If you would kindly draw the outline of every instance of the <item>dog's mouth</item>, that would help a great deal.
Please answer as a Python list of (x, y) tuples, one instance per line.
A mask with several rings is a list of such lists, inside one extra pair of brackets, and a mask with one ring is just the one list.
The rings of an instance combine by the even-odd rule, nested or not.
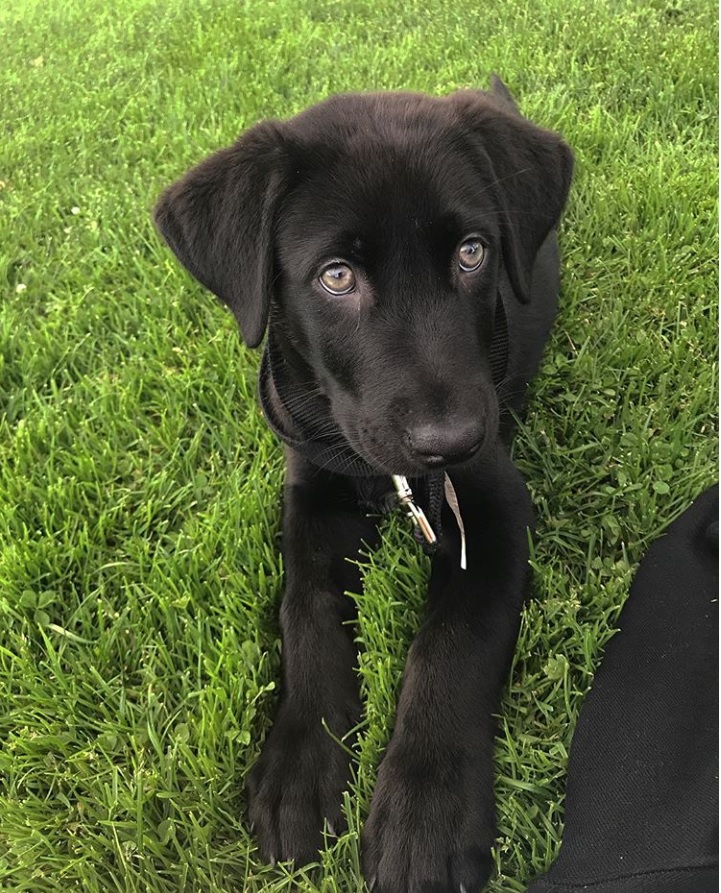
[(338, 423), (344, 436), (353, 450), (378, 473), (386, 475), (422, 476), (472, 464), (484, 451), (491, 439), (489, 426), (478, 424), (465, 424), (451, 420), (444, 425), (421, 425), (399, 431), (389, 425), (368, 425), (348, 426)]

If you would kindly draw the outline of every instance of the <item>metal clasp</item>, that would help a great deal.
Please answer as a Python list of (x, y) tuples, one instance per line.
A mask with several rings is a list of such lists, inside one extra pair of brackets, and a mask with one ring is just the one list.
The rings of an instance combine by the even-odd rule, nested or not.
[(406, 477), (401, 475), (393, 475), (392, 479), (396, 489), (399, 500), (406, 510), (413, 523), (420, 531), (428, 544), (433, 545), (437, 542), (437, 538), (422, 509), (415, 504), (412, 491)]
[[(393, 475), (392, 479), (396, 489), (399, 500), (416, 528), (420, 530), (427, 543), (433, 546), (437, 541), (437, 537), (423, 511), (414, 501), (413, 494), (406, 477), (401, 475)], [(453, 513), (459, 529), (461, 544), (460, 565), (463, 570), (467, 570), (466, 539), (465, 530), (456, 493), (450, 478), (446, 472), (444, 476), (444, 496)]]

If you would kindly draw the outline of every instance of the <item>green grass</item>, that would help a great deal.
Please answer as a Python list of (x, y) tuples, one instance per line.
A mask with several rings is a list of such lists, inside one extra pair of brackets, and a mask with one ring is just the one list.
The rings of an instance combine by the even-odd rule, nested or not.
[(515, 451), (537, 505), (533, 601), (527, 606), (511, 681), (503, 703), (497, 757), (500, 837), (492, 893), (518, 893), (552, 860), (562, 830), (564, 773), (574, 722), (637, 565), (648, 543), (717, 476), (717, 129), (716, 6), (703, 0), (554, 0), (468, 5), (449, 0), (275, 0), (129, 0), (115, 5), (92, 0), (4, 0), (0, 17), (4, 61), (0, 73), (0, 888), (14, 892), (360, 891), (358, 836), (389, 730), (405, 652), (422, 615), (425, 560), (417, 554), (403, 519), (390, 521), (382, 549), (366, 561), (365, 595), (358, 599), (367, 718), (360, 737), (358, 776), (346, 801), (351, 830), (322, 855), (322, 869), (298, 874), (261, 863), (243, 821), (243, 779), (270, 724), (279, 678), (278, 604), (283, 584), (278, 539), (282, 457), (255, 404), (256, 355), (243, 348), (230, 316), (184, 273), (153, 232), (148, 213), (160, 188), (262, 116), (287, 116), (334, 91), (403, 88), (442, 93), (501, 73), (530, 117), (563, 133), (577, 153), (577, 176), (563, 228), (564, 282), (562, 309)]

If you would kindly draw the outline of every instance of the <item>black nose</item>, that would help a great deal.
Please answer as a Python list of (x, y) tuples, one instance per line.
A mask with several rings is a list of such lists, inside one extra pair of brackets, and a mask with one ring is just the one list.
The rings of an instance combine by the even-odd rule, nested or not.
[(464, 422), (452, 423), (423, 423), (406, 429), (407, 440), (416, 458), (428, 467), (435, 468), (464, 461), (472, 457), (479, 449), (483, 438), (481, 428), (477, 420), (469, 423)]

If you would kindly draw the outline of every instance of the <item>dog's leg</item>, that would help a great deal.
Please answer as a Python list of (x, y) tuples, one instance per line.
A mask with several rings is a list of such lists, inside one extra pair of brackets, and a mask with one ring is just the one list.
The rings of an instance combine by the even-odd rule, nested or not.
[(476, 893), (487, 879), (492, 867), (490, 851), (495, 835), (493, 784), (494, 719), (517, 636), (520, 613), (528, 582), (528, 529), (532, 524), (532, 509), (524, 481), (500, 449), (498, 458), (467, 471), (452, 474), (466, 530), (468, 549), (468, 570), (460, 569), (457, 529), (450, 511), (444, 517), (444, 538), (431, 575), (429, 614), (410, 649), (397, 713), (395, 729), (379, 771), (377, 785), (363, 837), (364, 874), (376, 893), (413, 893), (450, 891)]
[(283, 547), (286, 579), (281, 611), (283, 682), (278, 710), (260, 758), (248, 777), (249, 819), (255, 827), (262, 855), (270, 861), (293, 859), (300, 864), (316, 859), (321, 845), (324, 819), (331, 834), (342, 827), (341, 798), (349, 777), (350, 760), (345, 749), (333, 739), (341, 739), (358, 724), (361, 714), (356, 667), (356, 650), (353, 639), (354, 604), (343, 592), (360, 590), (359, 569), (352, 562), (363, 543), (374, 546), (377, 539), (376, 522), (361, 512), (351, 480), (321, 471), (290, 453), (284, 500)]

